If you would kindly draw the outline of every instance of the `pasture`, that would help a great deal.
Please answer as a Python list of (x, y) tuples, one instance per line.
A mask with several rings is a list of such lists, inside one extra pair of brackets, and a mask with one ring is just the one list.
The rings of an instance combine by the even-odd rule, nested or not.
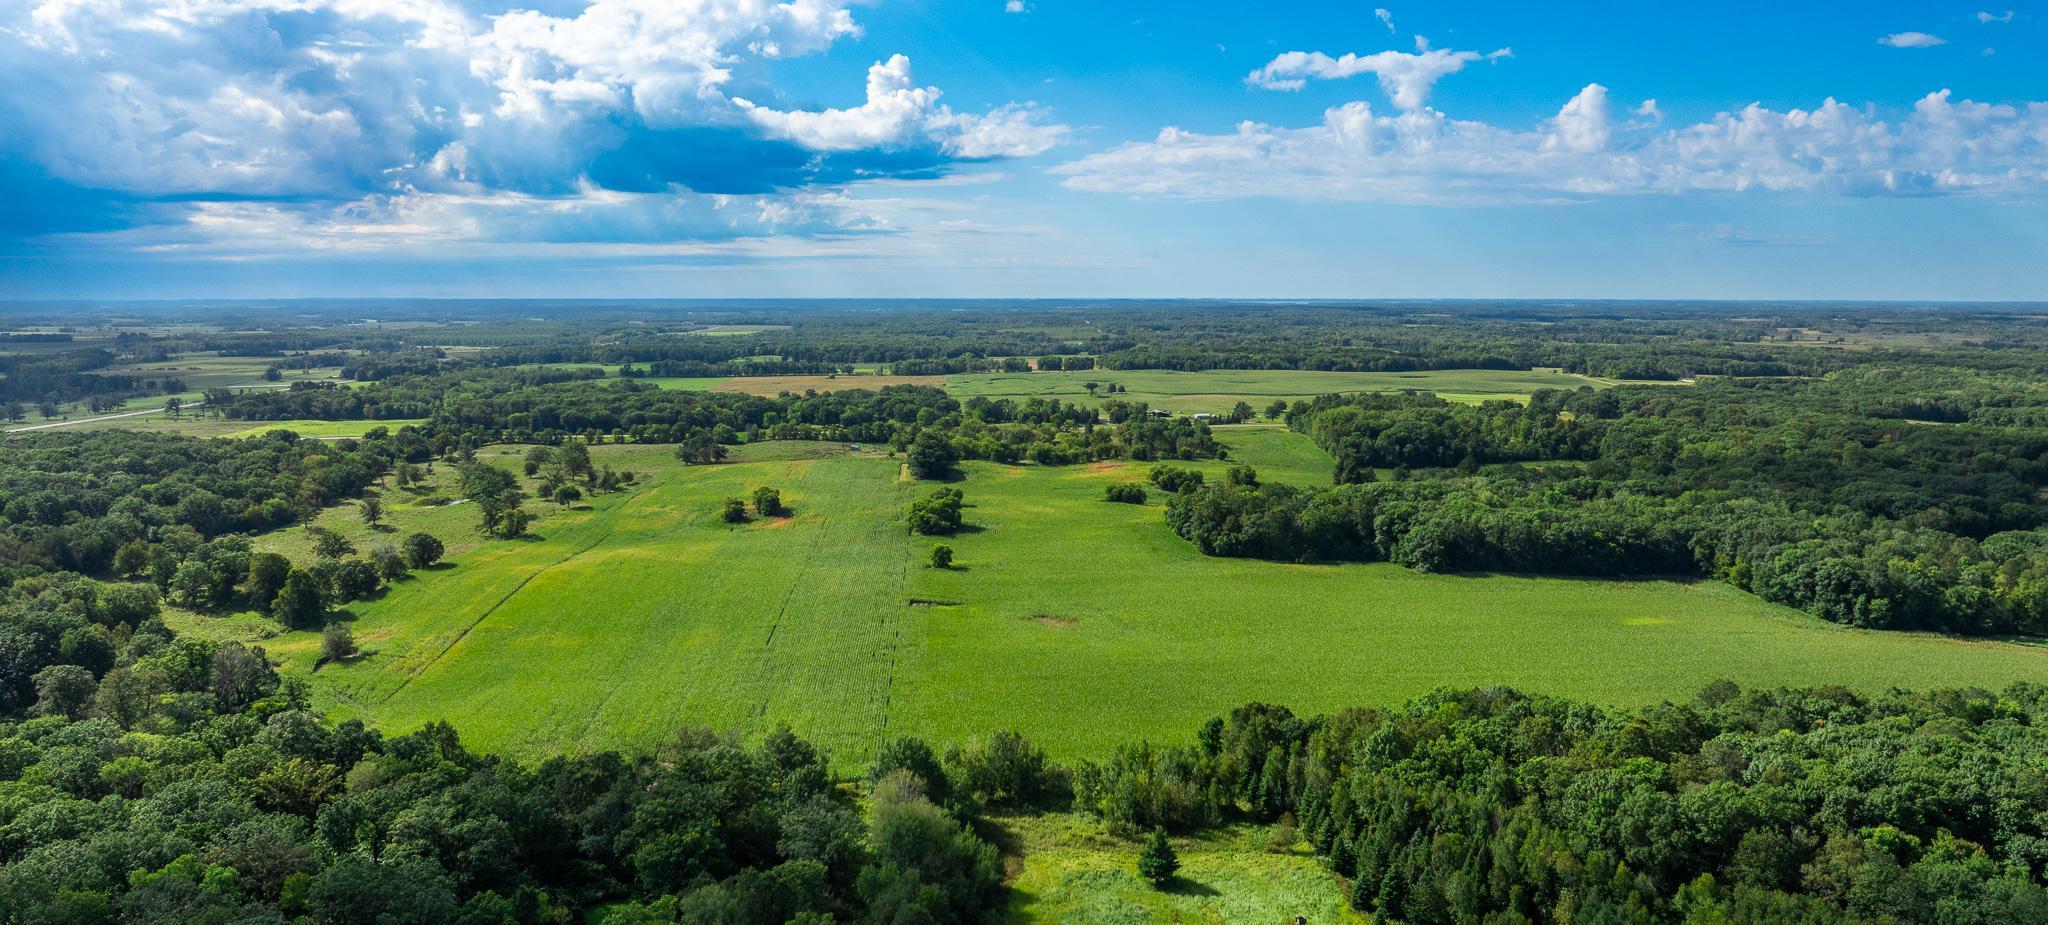
[[(489, 542), (475, 535), (473, 505), (423, 506), (387, 490), (388, 532), (371, 533), (349, 504), (319, 519), (367, 546), (425, 528), (449, 542), (449, 563), (350, 607), (366, 658), (314, 670), (318, 634), (286, 633), (263, 643), (288, 671), (312, 677), (318, 706), (398, 732), (445, 717), (477, 747), (528, 757), (657, 743), (692, 723), (754, 736), (783, 721), (857, 767), (884, 736), (914, 733), (944, 743), (1011, 727), (1069, 759), (1139, 738), (1185, 740), (1206, 719), (1252, 699), (1285, 704), (1305, 713), (1404, 700), (1436, 687), (1499, 684), (1623, 705), (1686, 697), (1721, 676), (1749, 685), (1845, 684), (1858, 689), (2002, 684), (2048, 675), (2048, 650), (2030, 645), (1849, 629), (1766, 603), (1721, 583), (1420, 574), (1390, 565), (1304, 565), (1203, 557), (1164, 525), (1158, 492), (1142, 507), (1102, 501), (1108, 482), (1142, 481), (1149, 465), (1113, 463), (1065, 467), (965, 465), (968, 531), (944, 540), (906, 535), (901, 510), (931, 484), (901, 481), (899, 458), (827, 444), (773, 443), (744, 447), (729, 464), (683, 468), (663, 446), (597, 446), (596, 460), (644, 474), (638, 486), (566, 509), (538, 501), (534, 538)], [(1220, 429), (1233, 454), (1275, 481), (1327, 481), (1327, 462), (1304, 437), (1272, 426)], [(719, 501), (762, 485), (779, 486), (794, 515), (733, 526), (718, 520)], [(179, 629), (225, 639), (269, 631), (261, 619), (174, 615)], [(260, 537), (259, 546), (311, 559), (302, 529)], [(957, 568), (940, 572), (923, 564), (935, 541), (955, 547)], [(485, 457), (511, 467), (524, 448), (499, 447)]]

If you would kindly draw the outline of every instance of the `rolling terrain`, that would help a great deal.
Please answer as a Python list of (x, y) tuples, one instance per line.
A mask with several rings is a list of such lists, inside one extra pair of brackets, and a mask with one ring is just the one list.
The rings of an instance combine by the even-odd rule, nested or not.
[[(954, 570), (924, 566), (933, 538), (907, 536), (901, 509), (932, 485), (902, 480), (898, 459), (830, 444), (770, 443), (742, 448), (730, 464), (679, 467), (662, 447), (598, 446), (595, 459), (644, 474), (638, 486), (567, 509), (538, 502), (534, 538), (482, 541), (468, 505), (417, 506), (386, 492), (392, 532), (373, 535), (346, 505), (321, 518), (363, 546), (424, 528), (450, 541), (450, 563), (402, 582), (377, 599), (350, 605), (365, 658), (315, 669), (317, 633), (285, 633), (263, 643), (294, 672), (311, 675), (319, 706), (397, 731), (448, 718), (478, 747), (530, 757), (663, 742), (681, 724), (706, 724), (753, 735), (785, 722), (847, 762), (863, 762), (885, 735), (915, 734), (946, 742), (1015, 727), (1064, 757), (1091, 755), (1137, 737), (1182, 740), (1204, 720), (1252, 699), (1285, 704), (1303, 713), (1402, 700), (1440, 686), (1499, 684), (1623, 705), (1686, 697), (1717, 677), (1752, 685), (1843, 684), (1866, 691), (1972, 683), (1995, 687), (2048, 672), (2048, 651), (2022, 644), (1843, 629), (1717, 583), (1431, 575), (1386, 564), (1301, 565), (1203, 557), (1163, 524), (1158, 491), (1143, 507), (1102, 502), (1104, 484), (1143, 479), (1147, 464), (1049, 467), (966, 464), (967, 532), (943, 540), (958, 551)], [(1264, 478), (1305, 483), (1327, 479), (1327, 461), (1300, 435), (1268, 426), (1219, 432)], [(780, 488), (793, 515), (732, 526), (718, 520), (719, 502), (765, 484)], [(272, 626), (257, 616), (185, 616), (178, 629), (224, 639), (260, 636)], [(264, 536), (258, 545), (311, 559), (302, 530)], [(484, 458), (513, 466), (520, 448), (492, 448)]]

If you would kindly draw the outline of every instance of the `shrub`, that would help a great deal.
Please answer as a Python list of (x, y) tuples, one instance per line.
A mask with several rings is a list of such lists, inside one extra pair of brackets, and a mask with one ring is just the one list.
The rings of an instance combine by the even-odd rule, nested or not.
[(745, 522), (748, 518), (746, 501), (739, 498), (728, 498), (724, 503), (722, 511), (722, 518), (726, 523), (735, 524)]
[(932, 548), (930, 555), (930, 567), (937, 569), (950, 569), (953, 561), (953, 551), (950, 546), (941, 544)]
[(1180, 466), (1162, 465), (1153, 468), (1149, 474), (1150, 481), (1164, 491), (1176, 494), (1203, 486), (1205, 479), (1201, 472)]
[(1144, 504), (1148, 497), (1146, 490), (1140, 485), (1133, 483), (1114, 483), (1105, 487), (1105, 501), (1132, 504)]
[(785, 511), (779, 490), (775, 488), (763, 486), (755, 490), (753, 494), (753, 503), (755, 512), (759, 515), (764, 517), (781, 516)]

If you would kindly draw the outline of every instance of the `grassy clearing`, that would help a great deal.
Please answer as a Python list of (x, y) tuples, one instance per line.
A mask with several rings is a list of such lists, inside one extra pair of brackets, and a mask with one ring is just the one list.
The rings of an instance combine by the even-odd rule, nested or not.
[[(785, 721), (855, 765), (887, 734), (917, 733), (943, 743), (1014, 727), (1068, 758), (1141, 737), (1185, 739), (1206, 719), (1252, 699), (1283, 703), (1305, 712), (1403, 700), (1438, 686), (1506, 685), (1622, 705), (1685, 697), (1719, 676), (1750, 685), (1846, 684), (1859, 689), (2003, 684), (2048, 674), (2048, 648), (1847, 629), (1769, 604), (1722, 584), (1419, 574), (1389, 565), (1298, 565), (1202, 557), (1163, 524), (1158, 494), (1143, 507), (1101, 501), (1107, 481), (1141, 481), (1148, 466), (1115, 464), (1053, 468), (969, 464), (964, 482), (970, 531), (951, 538), (958, 568), (941, 572), (922, 565), (934, 540), (904, 534), (901, 508), (927, 485), (899, 481), (899, 460), (821, 443), (747, 446), (730, 465), (680, 468), (663, 447), (596, 447), (597, 460), (649, 474), (639, 487), (565, 510), (541, 503), (533, 540), (484, 542), (475, 536), (472, 506), (422, 507), (386, 493), (391, 532), (372, 535), (348, 505), (322, 517), (359, 543), (427, 528), (450, 543), (450, 566), (403, 581), (380, 599), (353, 605), (357, 638), (374, 655), (313, 674), (320, 705), (397, 731), (447, 717), (478, 747), (528, 756), (659, 742), (683, 724), (705, 724), (752, 735)], [(1275, 428), (1222, 429), (1226, 440), (1270, 480), (1327, 480), (1329, 469), (1303, 437)], [(731, 527), (717, 520), (718, 502), (762, 484), (781, 487), (796, 516)], [(265, 642), (291, 671), (311, 671), (318, 637), (295, 632)], [(265, 536), (258, 545), (309, 558), (303, 530)], [(520, 448), (499, 448), (490, 458), (512, 466)], [(179, 616), (180, 624), (228, 619)]]
[(1118, 925), (1137, 922), (1287, 923), (1302, 915), (1313, 925), (1366, 924), (1369, 920), (1348, 908), (1341, 883), (1299, 846), (1287, 852), (1267, 851), (1268, 829), (1239, 825), (1174, 842), (1182, 867), (1179, 878), (1161, 891), (1135, 876), (1137, 844), (1108, 835), (1099, 824), (1073, 813), (999, 819), (1016, 853), (1014, 878), (1003, 920), (1010, 925), (1057, 922), (1066, 925)]
[(360, 437), (373, 429), (384, 428), (396, 432), (400, 427), (422, 425), (425, 419), (400, 419), (396, 420), (367, 420), (333, 421), (303, 420), (264, 422), (257, 426), (248, 426), (249, 421), (233, 422), (245, 428), (222, 436), (234, 438), (257, 437), (276, 430), (289, 430), (302, 437), (323, 439), (351, 437)]
[(713, 387), (714, 391), (738, 392), (771, 397), (786, 392), (801, 394), (809, 391), (826, 392), (838, 390), (863, 389), (872, 390), (899, 385), (921, 385), (944, 387), (947, 376), (905, 376), (856, 374), (835, 376), (816, 375), (735, 377)]

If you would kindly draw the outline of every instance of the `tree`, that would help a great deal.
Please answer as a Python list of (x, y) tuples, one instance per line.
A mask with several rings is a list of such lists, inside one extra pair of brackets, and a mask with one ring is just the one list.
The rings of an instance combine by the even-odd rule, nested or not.
[(559, 505), (565, 507), (578, 501), (583, 497), (583, 493), (578, 487), (568, 484), (563, 484), (556, 487), (551, 498)]
[(958, 488), (939, 488), (928, 497), (912, 503), (906, 515), (910, 530), (914, 533), (929, 535), (947, 535), (958, 531), (962, 525), (962, 510), (964, 495)]
[(382, 543), (372, 549), (369, 555), (369, 560), (376, 570), (380, 578), (387, 582), (396, 580), (404, 576), (409, 570), (407, 560), (397, 547), (389, 543)]
[(944, 570), (952, 568), (953, 556), (953, 550), (950, 546), (941, 544), (933, 547), (930, 554), (930, 564), (932, 568)]
[(374, 529), (383, 518), (384, 512), (381, 500), (373, 497), (364, 497), (359, 503), (359, 515), (364, 523)]
[(1287, 413), (1289, 409), (1288, 401), (1282, 399), (1275, 399), (1265, 410), (1265, 416), (1269, 421), (1278, 419)]
[(53, 665), (38, 671), (33, 680), (37, 696), (34, 711), (39, 715), (64, 717), (72, 719), (81, 718), (93, 701), (98, 687), (91, 671), (76, 665)]
[(1083, 387), (1091, 397), (1095, 397), (1098, 391), (1101, 387), (1100, 383), (1092, 381), (1083, 382)]
[(507, 538), (523, 535), (529, 517), (513, 515), (525, 497), (513, 474), (497, 467), (486, 464), (469, 463), (460, 468), (459, 487), (466, 498), (479, 506), (484, 533)]
[(344, 622), (336, 621), (328, 624), (323, 630), (321, 643), (323, 657), (328, 661), (342, 661), (356, 654), (357, 649), (351, 629)]
[(184, 404), (181, 398), (174, 396), (165, 401), (164, 410), (171, 419), (176, 420), (181, 416)]
[(943, 433), (932, 427), (921, 431), (913, 442), (907, 454), (906, 459), (912, 477), (920, 479), (935, 479), (942, 478), (949, 474), (958, 458), (958, 454)]
[(1229, 415), (1229, 420), (1233, 423), (1244, 423), (1253, 420), (1256, 415), (1256, 411), (1247, 401), (1239, 400), (1233, 407)]
[(761, 516), (782, 516), (784, 510), (779, 489), (764, 486), (756, 489), (753, 494), (753, 503), (755, 512)]
[(1225, 474), (1227, 483), (1234, 486), (1251, 487), (1257, 487), (1259, 483), (1257, 472), (1252, 466), (1244, 464), (1237, 464), (1229, 467)]
[(251, 607), (261, 612), (269, 611), (291, 569), (290, 561), (283, 556), (273, 553), (258, 553), (251, 556), (245, 586), (245, 594)]
[(382, 579), (377, 568), (368, 561), (361, 559), (348, 559), (337, 563), (332, 570), (330, 578), (333, 600), (344, 602), (363, 599), (375, 593), (382, 585)]
[(304, 570), (292, 569), (283, 582), (271, 608), (271, 615), (281, 624), (290, 629), (310, 629), (320, 625), (326, 610), (325, 588), (318, 577)]
[(319, 559), (334, 560), (343, 558), (356, 553), (356, 548), (353, 543), (335, 531), (323, 527), (314, 526), (306, 528), (308, 533), (315, 539), (315, 554)]
[(716, 441), (713, 436), (700, 430), (692, 434), (679, 444), (676, 451), (676, 456), (687, 463), (701, 465), (716, 463), (726, 458), (728, 452), (725, 446)]
[(407, 537), (402, 550), (407, 563), (412, 569), (424, 569), (438, 562), (444, 554), (444, 547), (440, 540), (429, 533), (419, 532)]
[(1178, 858), (1163, 828), (1155, 826), (1138, 855), (1137, 871), (1140, 876), (1157, 888), (1162, 888), (1173, 880), (1177, 873), (1179, 865)]
[(724, 501), (722, 512), (722, 518), (726, 523), (735, 524), (744, 522), (748, 519), (746, 502), (739, 498), (729, 498)]
[(1146, 501), (1148, 496), (1146, 490), (1140, 485), (1122, 482), (1105, 485), (1105, 501), (1143, 505)]

